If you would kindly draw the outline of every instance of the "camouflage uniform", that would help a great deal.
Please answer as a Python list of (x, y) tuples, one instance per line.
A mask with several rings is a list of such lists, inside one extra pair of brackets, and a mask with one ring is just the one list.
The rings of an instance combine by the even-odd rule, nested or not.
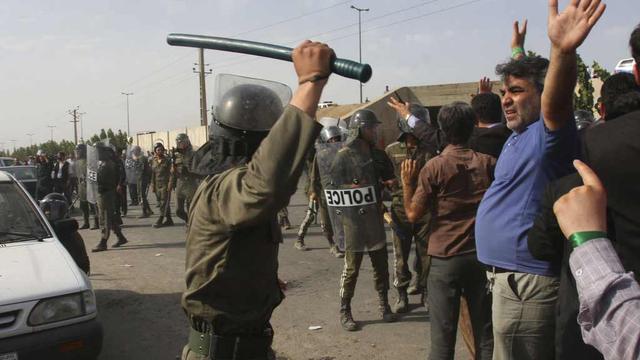
[(98, 192), (97, 201), (97, 206), (100, 220), (101, 230), (101, 240), (97, 247), (93, 250), (94, 252), (106, 250), (111, 229), (116, 235), (118, 240), (114, 247), (117, 247), (128, 242), (122, 233), (120, 225), (121, 221), (118, 217), (116, 212), (117, 196), (118, 198), (117, 190), (120, 180), (120, 167), (112, 160), (100, 161), (97, 173)]
[(416, 274), (415, 282), (411, 285), (419, 292), (426, 288), (426, 280), (429, 271), (430, 259), (426, 254), (427, 238), (428, 237), (430, 213), (415, 223), (411, 223), (407, 218), (404, 207), (401, 174), (401, 163), (407, 159), (413, 159), (417, 161), (416, 168), (420, 170), (431, 156), (423, 151), (408, 148), (405, 142), (398, 141), (391, 144), (385, 150), (393, 164), (397, 184), (393, 189), (392, 195), (391, 216), (395, 224), (393, 234), (395, 280), (394, 285), (398, 290), (400, 297), (406, 297), (407, 290), (412, 280), (412, 275), (409, 269), (408, 261), (411, 250), (412, 241), (415, 240), (415, 255), (414, 270)]
[(176, 215), (187, 223), (188, 219), (187, 213), (185, 210), (185, 204), (187, 212), (189, 210), (193, 197), (198, 186), (198, 177), (189, 171), (194, 153), (193, 149), (189, 148), (175, 151), (174, 166), (177, 183), (175, 189), (177, 204)]
[(157, 227), (165, 225), (173, 225), (170, 207), (169, 190), (172, 164), (170, 159), (166, 156), (160, 157), (156, 155), (151, 162), (151, 185), (158, 198), (160, 205), (160, 215), (154, 226)]
[(138, 195), (140, 202), (142, 206), (142, 214), (139, 218), (146, 218), (153, 214), (148, 201), (148, 192), (150, 184), (151, 176), (151, 167), (148, 158), (144, 155), (140, 155), (140, 157), (135, 161), (139, 163), (142, 168), (142, 173), (139, 177), (137, 183)]

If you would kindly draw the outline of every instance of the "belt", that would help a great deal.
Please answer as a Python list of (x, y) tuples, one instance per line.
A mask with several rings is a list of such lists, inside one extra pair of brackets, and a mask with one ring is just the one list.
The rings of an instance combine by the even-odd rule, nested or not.
[(249, 335), (245, 336), (220, 336), (210, 332), (201, 332), (191, 328), (189, 336), (189, 346), (192, 351), (202, 356), (206, 356), (212, 360), (264, 360), (268, 359), (271, 347), (273, 336), (271, 335), (253, 336)]
[(513, 272), (517, 273), (518, 271), (511, 270), (493, 266), (487, 266), (487, 271), (493, 273), (500, 273)]

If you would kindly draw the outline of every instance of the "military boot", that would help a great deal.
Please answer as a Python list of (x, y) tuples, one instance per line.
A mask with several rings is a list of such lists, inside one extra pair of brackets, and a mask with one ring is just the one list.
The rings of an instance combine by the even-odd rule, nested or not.
[(406, 288), (399, 288), (397, 289), (398, 293), (398, 298), (394, 307), (395, 314), (396, 313), (405, 313), (409, 311), (409, 306), (408, 293)]
[(421, 302), (423, 305), (427, 314), (429, 314), (429, 310), (428, 297), (427, 290), (425, 289), (424, 288), (421, 297)]
[(174, 224), (173, 220), (172, 220), (171, 216), (167, 216), (165, 221), (161, 224), (164, 226), (173, 226)]
[(93, 249), (92, 248), (92, 252), (97, 252), (106, 251), (107, 249), (107, 240), (105, 239), (101, 239), (98, 245)]
[(359, 329), (358, 324), (354, 320), (352, 316), (351, 309), (351, 299), (341, 298), (340, 317), (340, 323), (344, 330), (349, 331), (355, 331)]
[(121, 231), (121, 229), (117, 228), (114, 232), (116, 235), (118, 240), (112, 247), (116, 248), (128, 243), (128, 241)]
[(157, 220), (152, 226), (155, 228), (159, 228), (163, 226), (164, 216), (160, 216)]
[(92, 227), (91, 226), (90, 230), (95, 230), (99, 229), (99, 222), (98, 217), (94, 217), (94, 223)]
[(305, 244), (304, 245), (304, 240), (300, 237), (299, 237), (294, 244), (294, 247), (299, 250), (302, 251), (306, 251), (308, 250)]
[(386, 290), (378, 293), (379, 299), (379, 305), (378, 309), (381, 317), (384, 322), (396, 322), (396, 316), (392, 311), (388, 301), (388, 295)]

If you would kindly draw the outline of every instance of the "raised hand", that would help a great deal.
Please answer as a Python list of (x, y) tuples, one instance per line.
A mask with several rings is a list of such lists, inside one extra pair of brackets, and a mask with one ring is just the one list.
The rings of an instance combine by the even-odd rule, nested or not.
[(605, 11), (606, 5), (599, 0), (571, 0), (570, 4), (560, 13), (558, 11), (558, 0), (549, 0), (548, 35), (553, 47), (562, 52), (566, 53), (573, 52), (580, 46), (599, 19)]
[(478, 92), (479, 94), (486, 93), (491, 93), (492, 91), (492, 84), (491, 80), (487, 77), (484, 77), (479, 80), (478, 88)]
[(416, 178), (418, 174), (416, 167), (416, 161), (408, 159), (402, 162), (401, 167), (401, 179), (404, 187), (408, 187), (412, 185)]
[(579, 160), (575, 160), (574, 165), (583, 181), (584, 185), (573, 189), (556, 201), (553, 207), (554, 212), (557, 216), (558, 222), (563, 233), (567, 237), (577, 232), (586, 231), (601, 231), (606, 232), (606, 190), (597, 176), (590, 168)]
[(519, 22), (515, 21), (513, 25), (513, 31), (511, 43), (511, 49), (518, 47), (524, 49), (525, 40), (526, 36), (528, 19), (525, 19), (522, 27), (519, 26)]
[(406, 102), (402, 102), (396, 99), (392, 96), (388, 100), (387, 105), (394, 109), (403, 119), (407, 119), (405, 118), (410, 115), (410, 109), (409, 111), (410, 103)]

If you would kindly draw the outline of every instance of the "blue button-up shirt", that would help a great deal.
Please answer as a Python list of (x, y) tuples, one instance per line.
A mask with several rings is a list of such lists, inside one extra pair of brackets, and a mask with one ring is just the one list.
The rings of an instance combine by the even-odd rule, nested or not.
[(534, 259), (528, 250), (527, 235), (539, 210), (540, 201), (544, 188), (549, 182), (573, 172), (572, 160), (578, 156), (577, 130), (574, 121), (568, 121), (561, 130), (553, 131), (548, 130), (541, 118), (525, 128), (522, 132), (513, 134), (507, 139), (497, 163), (495, 171), (495, 179), (480, 204), (476, 219), (476, 243), (478, 259), (485, 264), (515, 271), (548, 276), (556, 275), (549, 262)]

